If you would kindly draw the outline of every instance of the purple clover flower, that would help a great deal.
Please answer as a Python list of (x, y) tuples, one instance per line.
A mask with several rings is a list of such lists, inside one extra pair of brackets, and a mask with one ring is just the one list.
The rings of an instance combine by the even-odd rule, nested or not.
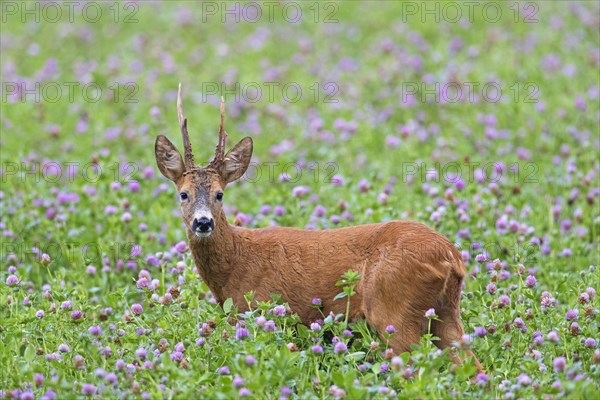
[(188, 248), (187, 243), (184, 241), (180, 241), (175, 245), (175, 249), (177, 252), (182, 254), (186, 252)]
[(285, 306), (281, 305), (279, 305), (273, 308), (273, 314), (278, 317), (282, 317), (286, 315), (286, 310)]
[(90, 396), (96, 393), (96, 388), (94, 385), (85, 383), (82, 386), (81, 393), (87, 396)]
[(552, 331), (547, 334), (547, 338), (549, 341), (557, 343), (560, 340), (557, 332), (556, 331)]
[(273, 320), (270, 320), (266, 321), (263, 328), (265, 332), (271, 332), (275, 331), (276, 327), (276, 325), (274, 321)]
[(347, 352), (347, 345), (343, 342), (339, 341), (341, 342), (336, 343), (334, 347), (334, 353), (336, 354), (343, 353)]
[(482, 337), (486, 335), (487, 334), (487, 330), (483, 327), (476, 327), (474, 331), (475, 336)]
[(530, 377), (527, 374), (523, 373), (517, 377), (517, 381), (520, 385), (524, 386), (528, 386), (531, 385), (532, 381)]
[(528, 287), (535, 287), (537, 282), (537, 281), (535, 277), (536, 276), (530, 275), (526, 278), (525, 283), (525, 285)]
[(527, 328), (522, 318), (518, 317), (516, 319), (515, 317), (514, 323), (515, 327), (516, 327), (523, 332), (527, 332)]
[(141, 304), (136, 303), (131, 306), (131, 311), (136, 315), (141, 315), (143, 312), (143, 308)]
[(509, 297), (506, 295), (501, 295), (498, 299), (499, 305), (500, 307), (504, 307), (509, 306), (511, 302)]
[(145, 359), (147, 355), (147, 350), (144, 348), (138, 348), (135, 352), (136, 356), (141, 360)]
[(232, 382), (235, 387), (240, 387), (244, 385), (244, 379), (242, 378), (238, 375), (236, 375), (233, 380)]
[(476, 377), (476, 383), (481, 386), (485, 386), (489, 380), (489, 376), (487, 374), (483, 373), (479, 373)]
[(275, 205), (273, 212), (275, 216), (282, 216), (286, 213), (286, 209), (282, 206), (281, 205), (277, 205), (276, 207)]
[(230, 375), (230, 371), (228, 366), (223, 366), (219, 368), (217, 372), (221, 375)]
[(263, 316), (258, 316), (257, 318), (256, 316), (255, 322), (258, 327), (264, 327), (264, 326), (267, 321), (265, 317)]
[(578, 309), (569, 309), (565, 315), (566, 320), (569, 321), (573, 321), (577, 319), (578, 317), (578, 313), (579, 313)]
[(184, 355), (183, 353), (179, 351), (174, 351), (176, 352), (172, 352), (170, 356), (171, 360), (175, 362), (179, 362), (183, 361), (184, 357)]
[(63, 343), (58, 346), (58, 351), (64, 353), (70, 352), (70, 348), (67, 344)]
[(89, 333), (94, 336), (98, 336), (102, 334), (102, 330), (100, 326), (91, 326), (88, 330)]
[(19, 280), (17, 276), (15, 275), (9, 275), (6, 280), (6, 285), (11, 286), (15, 286), (18, 284)]
[(83, 314), (81, 310), (74, 310), (70, 315), (71, 320), (76, 321), (82, 318), (83, 316)]
[(318, 345), (315, 345), (311, 347), (311, 350), (315, 353), (319, 354), (323, 353), (323, 349), (322, 346)]
[(555, 372), (562, 372), (565, 370), (566, 366), (566, 358), (561, 356), (562, 357), (556, 357), (553, 362), (553, 368)]
[(235, 336), (237, 340), (242, 340), (248, 337), (249, 336), (249, 332), (248, 329), (241, 327), (236, 329), (236, 334)]

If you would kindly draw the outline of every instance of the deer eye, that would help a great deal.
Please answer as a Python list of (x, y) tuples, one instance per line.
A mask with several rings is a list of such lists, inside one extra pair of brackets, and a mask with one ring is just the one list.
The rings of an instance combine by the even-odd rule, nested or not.
[(223, 192), (218, 192), (216, 195), (216, 200), (218, 201), (222, 201), (223, 197)]
[(187, 200), (188, 198), (188, 194), (185, 192), (181, 192), (180, 195), (180, 199), (183, 200)]

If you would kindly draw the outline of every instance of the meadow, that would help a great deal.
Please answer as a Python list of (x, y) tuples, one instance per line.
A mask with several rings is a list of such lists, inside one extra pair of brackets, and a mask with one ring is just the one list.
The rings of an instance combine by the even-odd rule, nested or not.
[[(599, 244), (600, 218), (600, 98), (600, 6), (592, 1), (441, 2), (341, 1), (305, 2), (37, 2), (3, 1), (1, 6), (0, 229), (0, 398), (31, 399), (110, 398), (176, 399), (463, 398), (595, 398), (600, 390)], [(220, 96), (225, 96), (230, 146), (248, 134), (254, 141), (254, 155), (248, 174), (228, 189), (223, 203), (230, 222), (244, 227), (291, 226), (310, 229), (325, 229), (398, 219), (420, 220), (444, 234), (460, 248), (468, 271), (460, 308), (466, 334), (456, 346), (459, 353), (472, 348), (486, 370), (478, 375), (471, 360), (457, 366), (425, 336), (410, 353), (392, 354), (386, 341), (362, 321), (347, 324), (343, 315), (327, 315), (307, 328), (277, 295), (250, 312), (240, 313), (230, 300), (218, 306), (191, 260), (174, 186), (159, 173), (154, 158), (154, 138), (163, 133), (182, 150), (176, 111), (177, 83), (183, 84), (184, 107), (197, 163), (209, 162), (217, 144)], [(340, 276), (340, 293), (356, 283)]]

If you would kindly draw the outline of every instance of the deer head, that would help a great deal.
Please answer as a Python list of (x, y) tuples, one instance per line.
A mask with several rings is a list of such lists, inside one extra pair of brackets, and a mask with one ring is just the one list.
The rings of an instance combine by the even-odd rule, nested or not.
[(223, 193), (227, 185), (241, 177), (247, 170), (253, 150), (253, 143), (250, 137), (244, 138), (225, 154), (226, 134), (224, 124), (225, 115), (224, 110), (224, 99), (221, 97), (221, 121), (218, 142), (213, 160), (205, 167), (195, 165), (187, 127), (187, 120), (183, 115), (180, 83), (178, 93), (177, 110), (184, 147), (184, 158), (172, 142), (162, 135), (158, 136), (155, 143), (155, 154), (158, 167), (162, 174), (176, 185), (179, 195), (181, 213), (186, 227), (198, 237), (209, 237), (215, 229), (220, 229), (215, 224), (216, 216), (222, 212)]

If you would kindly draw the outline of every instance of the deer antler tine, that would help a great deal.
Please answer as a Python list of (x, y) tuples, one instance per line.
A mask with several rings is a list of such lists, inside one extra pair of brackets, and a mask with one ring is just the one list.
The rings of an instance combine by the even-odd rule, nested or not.
[(213, 162), (219, 162), (223, 160), (224, 156), (225, 148), (226, 144), (227, 134), (225, 130), (225, 108), (224, 99), (222, 95), (221, 97), (220, 112), (220, 116), (221, 120), (219, 132), (219, 138), (218, 143), (216, 147), (215, 157)]
[(182, 101), (181, 94), (182, 86), (180, 82), (178, 87), (177, 106), (177, 112), (180, 125), (180, 126), (183, 125), (184, 119), (182, 107)]
[(181, 92), (182, 86), (180, 82), (179, 84), (177, 102), (177, 112), (184, 145), (184, 158), (185, 168), (188, 172), (195, 168), (191, 144), (189, 139), (189, 135), (187, 129), (187, 119), (183, 116), (182, 103)]
[(225, 114), (225, 110), (224, 97), (222, 96), (221, 95), (220, 112), (221, 121), (220, 128), (220, 133), (224, 131)]

